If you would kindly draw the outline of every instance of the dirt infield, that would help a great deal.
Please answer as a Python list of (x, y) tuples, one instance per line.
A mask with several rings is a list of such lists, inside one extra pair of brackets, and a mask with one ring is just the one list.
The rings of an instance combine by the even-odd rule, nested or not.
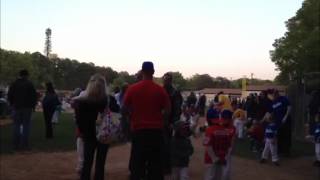
[[(28, 153), (19, 153), (8, 155), (1, 155), (0, 168), (0, 180), (75, 180), (79, 179), (75, 172), (76, 158), (76, 152), (56, 152), (52, 153), (34, 152)], [(316, 180), (316, 169), (311, 166), (312, 158), (286, 159), (281, 161), (281, 167), (276, 167), (269, 164), (262, 165), (253, 160), (244, 159), (237, 157), (233, 157), (232, 168), (232, 179), (235, 180)], [(113, 180), (128, 180), (127, 162), (128, 164), (130, 144), (121, 146), (110, 149), (107, 159), (106, 170), (106, 179)], [(194, 141), (195, 151), (192, 160), (190, 171), (191, 180), (199, 180), (203, 179), (204, 168), (203, 161), (203, 149), (201, 145), (201, 139)]]

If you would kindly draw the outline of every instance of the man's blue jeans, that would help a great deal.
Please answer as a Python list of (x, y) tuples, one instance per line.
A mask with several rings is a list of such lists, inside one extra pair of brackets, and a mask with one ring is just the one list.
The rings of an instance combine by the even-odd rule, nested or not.
[(29, 138), (31, 122), (32, 108), (21, 108), (17, 109), (14, 109), (13, 112), (13, 142), (14, 148), (15, 150), (20, 149), (28, 149), (29, 147)]

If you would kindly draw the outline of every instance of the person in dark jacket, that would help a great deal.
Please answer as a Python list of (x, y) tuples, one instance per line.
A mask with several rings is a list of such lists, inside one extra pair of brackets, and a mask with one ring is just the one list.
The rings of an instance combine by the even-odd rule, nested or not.
[(313, 91), (311, 95), (311, 100), (308, 106), (309, 119), (308, 124), (309, 122), (309, 134), (313, 134), (315, 130), (316, 124), (316, 115), (320, 113), (320, 89)]
[[(29, 143), (29, 138), (31, 122), (31, 116), (37, 102), (37, 94), (35, 89), (32, 83), (28, 79), (29, 74), (27, 70), (21, 70), (19, 73), (19, 78), (9, 87), (8, 96), (8, 100), (13, 110), (13, 127), (14, 127), (13, 131), (14, 135), (13, 136), (13, 140), (14, 150), (27, 150), (30, 148)], [(20, 131), (22, 126), (22, 132)]]
[(61, 106), (61, 103), (56, 93), (55, 92), (53, 85), (51, 82), (47, 82), (49, 83), (46, 83), (46, 93), (44, 98), (42, 102), (42, 105), (45, 122), (46, 132), (46, 138), (49, 139), (53, 138), (53, 134), (52, 119), (53, 115), (57, 109), (60, 104)]
[(282, 96), (280, 95), (278, 90), (272, 89), (268, 89), (267, 94), (268, 98), (272, 101), (272, 105), (270, 109), (270, 113), (272, 113), (274, 117), (278, 130), (277, 136), (278, 150), (279, 155), (288, 156), (290, 156), (291, 150), (292, 135), (292, 131), (291, 110), (291, 104), (287, 97), (286, 96)]
[(200, 116), (203, 117), (205, 114), (206, 104), (207, 100), (205, 95), (203, 94), (202, 94), (199, 99), (198, 107)]
[(188, 107), (195, 106), (197, 102), (197, 98), (194, 92), (191, 92), (189, 96), (187, 97), (187, 101), (186, 102)]
[(165, 137), (164, 158), (164, 173), (166, 177), (164, 178), (170, 178), (172, 171), (172, 166), (171, 168), (172, 162), (171, 163), (172, 159), (171, 155), (173, 153), (171, 152), (172, 148), (171, 149), (173, 130), (173, 124), (178, 121), (179, 121), (181, 113), (181, 107), (183, 102), (183, 98), (181, 98), (181, 96), (180, 92), (176, 90), (176, 89), (173, 85), (173, 78), (171, 73), (169, 72), (168, 72), (164, 74), (163, 79), (164, 86), (163, 86), (169, 96), (171, 104), (171, 113), (167, 116), (165, 118), (164, 137)]
[(109, 109), (113, 112), (119, 112), (119, 107), (114, 97), (107, 95), (107, 89), (105, 79), (102, 75), (96, 74), (91, 77), (88, 84), (86, 89), (84, 95), (79, 98), (75, 100), (74, 104), (75, 110), (75, 116), (76, 122), (83, 139), (84, 145), (84, 158), (83, 167), (81, 173), (81, 180), (90, 180), (95, 151), (96, 151), (95, 171), (94, 178), (96, 180), (104, 180), (104, 168), (109, 145), (100, 143), (96, 137), (96, 121), (98, 117), (98, 112), (103, 112), (109, 104)]

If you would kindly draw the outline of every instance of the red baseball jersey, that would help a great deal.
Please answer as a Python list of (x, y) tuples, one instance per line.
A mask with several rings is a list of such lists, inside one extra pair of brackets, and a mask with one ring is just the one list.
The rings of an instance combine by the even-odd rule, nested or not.
[[(205, 135), (204, 145), (208, 147), (212, 147), (213, 150), (215, 154), (220, 160), (224, 160), (232, 145), (232, 141), (235, 135), (236, 130), (234, 126), (228, 125), (230, 126), (220, 125), (214, 125), (208, 128), (207, 129)], [(205, 163), (208, 164), (212, 164), (213, 161), (209, 155), (207, 151), (205, 154)]]

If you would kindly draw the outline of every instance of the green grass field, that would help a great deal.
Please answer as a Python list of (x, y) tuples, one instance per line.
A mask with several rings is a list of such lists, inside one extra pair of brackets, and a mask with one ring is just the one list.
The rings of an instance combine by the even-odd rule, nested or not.
[[(62, 113), (60, 119), (59, 124), (54, 126), (54, 138), (48, 141), (45, 137), (45, 126), (43, 117), (42, 113), (34, 113), (33, 115), (31, 128), (30, 143), (33, 150), (38, 151), (60, 151), (75, 150), (75, 124), (72, 118), (72, 114)], [(12, 124), (0, 127), (0, 153), (13, 153), (12, 138), (13, 133), (12, 130)]]
[[(62, 151), (75, 150), (75, 124), (72, 117), (72, 114), (62, 113), (60, 119), (59, 124), (54, 126), (54, 138), (50, 140), (45, 139), (45, 134), (44, 121), (42, 113), (36, 113), (33, 115), (32, 124), (30, 142), (33, 150), (36, 151), (53, 152)], [(13, 152), (12, 147), (12, 125), (6, 125), (0, 127), (0, 154), (5, 154)], [(293, 141), (292, 156), (296, 157), (303, 156), (310, 156), (314, 155), (314, 147), (312, 143), (296, 141)], [(237, 140), (235, 147), (235, 154), (242, 157), (253, 159), (257, 158), (257, 155), (253, 153), (248, 149), (250, 144), (248, 140)]]

